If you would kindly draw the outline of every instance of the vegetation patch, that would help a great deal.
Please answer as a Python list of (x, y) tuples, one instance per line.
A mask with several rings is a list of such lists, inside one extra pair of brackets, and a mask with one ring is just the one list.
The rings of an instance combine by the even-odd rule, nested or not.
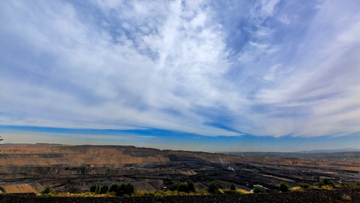
[(215, 194), (219, 193), (219, 187), (215, 181), (213, 181), (209, 184), (208, 191), (209, 192), (213, 194)]
[(299, 186), (303, 189), (305, 190), (310, 189), (311, 189), (311, 188), (310, 184), (306, 183), (301, 183)]
[(95, 184), (90, 187), (90, 192), (97, 194), (105, 194), (110, 193), (110, 195), (123, 196), (130, 196), (135, 192), (135, 188), (133, 184), (131, 183), (123, 183), (119, 184), (112, 184), (109, 189), (108, 185), (99, 185)]
[(170, 191), (176, 191), (188, 193), (191, 192), (196, 192), (195, 186), (193, 182), (193, 181), (190, 180), (190, 179), (185, 182), (176, 182), (172, 184), (169, 188)]
[(280, 191), (283, 192), (288, 192), (289, 191), (289, 187), (285, 182), (281, 182), (280, 185)]
[(264, 188), (260, 186), (255, 186), (253, 189), (253, 193), (257, 193), (255, 194), (261, 193), (265, 193), (266, 192)]

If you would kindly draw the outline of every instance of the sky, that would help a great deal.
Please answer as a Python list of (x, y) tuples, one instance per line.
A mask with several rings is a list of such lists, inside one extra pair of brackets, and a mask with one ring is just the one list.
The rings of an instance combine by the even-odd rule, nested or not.
[(188, 1), (74, 0), (33, 0), (0, 1), (0, 135), (5, 139), (2, 143), (19, 143), (112, 144), (171, 149), (213, 151), (297, 151), (321, 149), (360, 148), (360, 11), (360, 0), (335, 1), (331, 0), (280, 0)]

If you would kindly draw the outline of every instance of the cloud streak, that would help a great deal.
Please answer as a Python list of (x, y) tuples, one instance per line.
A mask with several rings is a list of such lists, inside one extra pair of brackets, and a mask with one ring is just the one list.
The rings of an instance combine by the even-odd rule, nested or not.
[(360, 60), (360, 16), (357, 11), (360, 6), (355, 0), (342, 3), (325, 1), (313, 2), (258, 1), (223, 3), (200, 1), (143, 2), (139, 1), (93, 1), (86, 3), (67, 1), (39, 1), (31, 2), (18, 0), (0, 3), (0, 113), (0, 125), (41, 126), (71, 128), (112, 129), (164, 129), (210, 136), (239, 136), (245, 134), (280, 137), (287, 135), (307, 137), (329, 135), (339, 136), (360, 132)]

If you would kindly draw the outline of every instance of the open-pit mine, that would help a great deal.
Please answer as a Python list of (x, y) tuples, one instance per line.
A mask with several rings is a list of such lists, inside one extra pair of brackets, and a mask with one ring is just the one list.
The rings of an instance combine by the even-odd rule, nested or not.
[[(296, 186), (300, 183), (308, 183), (312, 185), (325, 178), (338, 182), (344, 181), (353, 182), (360, 180), (360, 163), (352, 161), (326, 161), (308, 158), (286, 158), (248, 157), (215, 153), (163, 150), (147, 148), (139, 148), (132, 146), (95, 146), (91, 145), (75, 146), (52, 144), (1, 144), (0, 149), (0, 189), (2, 193), (23, 193), (38, 192), (49, 186), (56, 192), (88, 191), (92, 184), (111, 184), (125, 181), (133, 183), (137, 190), (150, 191), (164, 190), (175, 181), (185, 181), (191, 178), (198, 190), (206, 189), (210, 182), (215, 180), (221, 188), (228, 188), (232, 182), (239, 188), (250, 191), (254, 185), (260, 185), (269, 189), (278, 189), (280, 182), (285, 182), (290, 186)], [(359, 157), (360, 153), (358, 152), (352, 155)]]

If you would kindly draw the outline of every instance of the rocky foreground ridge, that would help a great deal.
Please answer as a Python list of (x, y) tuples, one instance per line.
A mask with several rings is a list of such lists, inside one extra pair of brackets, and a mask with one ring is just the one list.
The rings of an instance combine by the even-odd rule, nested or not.
[[(160, 202), (167, 203), (220, 203), (257, 203), (261, 202), (282, 203), (312, 203), (316, 202), (325, 203), (356, 203), (360, 202), (360, 189), (349, 189), (347, 190), (313, 191), (306, 192), (273, 194), (259, 194), (237, 195), (218, 195), (196, 196), (167, 196)], [(80, 203), (106, 203), (110, 202), (117, 203), (156, 203), (155, 197), (149, 196), (118, 198), (120, 197), (43, 197), (30, 194), (24, 194), (22, 195), (0, 195), (0, 202), (13, 203), (27, 202), (28, 203), (46, 203), (50, 202), (57, 203), (71, 203), (75, 202)]]

